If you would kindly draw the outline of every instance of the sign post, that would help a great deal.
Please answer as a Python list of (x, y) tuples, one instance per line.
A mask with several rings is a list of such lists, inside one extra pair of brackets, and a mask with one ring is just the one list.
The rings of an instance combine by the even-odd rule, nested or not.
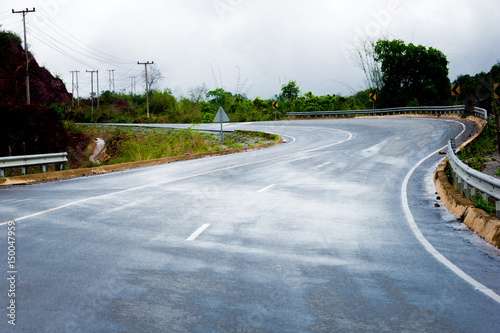
[(369, 96), (370, 102), (374, 103), (373, 104), (373, 108), (374, 110), (374, 106), (377, 98), (377, 94), (375, 93), (370, 93)]
[(460, 94), (460, 85), (452, 85), (451, 88), (451, 92), (452, 96), (456, 96), (456, 104), (458, 104), (458, 97)]
[(277, 110), (279, 106), (279, 103), (275, 101), (275, 102), (272, 103), (274, 111), (275, 111), (275, 122), (277, 119)]
[(222, 107), (220, 107), (215, 117), (213, 122), (220, 122), (221, 130), (220, 129), (221, 143), (221, 147), (223, 151), (223, 122), (228, 122), (230, 121), (227, 115)]

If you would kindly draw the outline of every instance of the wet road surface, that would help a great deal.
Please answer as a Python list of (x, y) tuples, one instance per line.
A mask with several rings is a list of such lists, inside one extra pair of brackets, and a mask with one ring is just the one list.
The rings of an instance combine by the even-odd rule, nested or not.
[[(468, 276), (496, 294), (500, 294), (500, 251), (479, 238), (442, 207), (435, 207), (436, 197), (431, 175), (442, 156), (434, 153), (446, 145), (448, 139), (464, 132), (457, 141), (463, 141), (473, 126), (455, 120), (408, 118), (386, 118), (225, 124), (224, 130), (242, 129), (261, 130), (282, 135), (288, 143), (257, 151), (174, 163), (107, 174), (25, 186), (8, 187), (0, 190), (0, 223), (15, 220), (16, 276), (14, 297), (8, 296), (8, 225), (0, 225), (0, 256), (4, 261), (4, 277), (0, 285), (0, 299), (4, 313), (0, 325), (1, 332), (415, 332), (497, 332), (500, 325), (500, 302), (478, 290), (430, 253), (416, 236), (408, 219), (408, 209), (424, 239)], [(8, 323), (9, 303), (15, 299), (15, 326)]]

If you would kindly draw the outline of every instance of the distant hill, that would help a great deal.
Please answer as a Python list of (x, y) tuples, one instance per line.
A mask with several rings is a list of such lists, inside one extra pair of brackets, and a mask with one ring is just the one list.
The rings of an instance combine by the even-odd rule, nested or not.
[[(16, 35), (10, 32), (0, 31), (0, 106), (18, 106), (26, 104), (26, 99), (25, 52), (21, 45), (21, 39)], [(68, 92), (62, 80), (53, 76), (46, 68), (39, 66), (32, 54), (28, 51), (30, 84), (30, 98), (31, 104), (50, 104), (56, 102), (70, 102), (73, 95)]]

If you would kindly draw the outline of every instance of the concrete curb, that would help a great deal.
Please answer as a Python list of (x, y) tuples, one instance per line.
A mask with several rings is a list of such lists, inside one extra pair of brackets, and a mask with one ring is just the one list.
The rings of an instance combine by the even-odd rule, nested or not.
[(283, 143), (283, 137), (278, 137), (280, 138), (276, 141), (255, 146), (232, 149), (221, 151), (168, 157), (157, 159), (149, 160), (102, 166), (98, 167), (67, 170), (18, 176), (7, 178), (0, 178), (0, 186), (19, 185), (42, 181), (68, 178), (105, 173), (115, 171), (140, 167), (149, 166), (180, 161), (196, 159), (212, 156), (218, 156), (250, 151), (269, 147)]
[[(463, 222), (480, 236), (498, 248), (500, 248), (500, 220), (488, 214), (482, 210), (474, 207), (474, 203), (461, 195), (450, 183), (445, 173), (445, 169), (448, 163), (448, 158), (445, 158), (438, 166), (434, 174), (434, 181), (437, 193), (440, 197), (443, 204), (448, 210), (458, 218), (463, 220)], [(463, 148), (478, 136), (482, 132), (485, 123), (484, 120), (474, 117), (470, 117), (466, 119), (473, 121), (479, 126), (480, 130), (473, 136), (463, 144), (461, 145), (459, 149)]]
[(438, 166), (434, 175), (434, 181), (437, 193), (440, 197), (443, 204), (448, 210), (458, 218), (462, 219), (464, 223), (480, 236), (498, 248), (500, 248), (500, 220), (499, 220), (480, 209), (474, 207), (474, 203), (461, 195), (449, 182), (445, 173), (445, 169), (449, 160), (446, 157)]

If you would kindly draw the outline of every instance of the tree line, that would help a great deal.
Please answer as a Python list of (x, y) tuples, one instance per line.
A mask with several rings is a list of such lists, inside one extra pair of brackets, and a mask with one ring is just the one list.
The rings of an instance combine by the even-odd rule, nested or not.
[[(272, 98), (264, 99), (258, 97), (251, 99), (244, 93), (234, 93), (219, 87), (209, 91), (205, 84), (190, 89), (187, 96), (176, 97), (170, 89), (149, 91), (149, 104), (150, 118), (146, 116), (146, 95), (120, 92), (103, 91), (100, 95), (100, 108), (92, 108), (90, 99), (80, 100), (77, 106), (55, 103), (51, 105), (63, 119), (81, 122), (162, 122), (203, 123), (212, 121), (219, 107), (223, 107), (232, 122), (236, 122), (273, 120), (285, 118), (287, 112), (351, 110), (369, 109), (374, 105), (379, 108), (408, 106), (449, 105), (454, 103), (477, 104), (490, 110), (493, 83), (500, 82), (500, 63), (495, 64), (488, 73), (481, 72), (475, 75), (460, 75), (452, 84), (460, 85), (461, 93), (459, 97), (452, 97), (447, 58), (442, 52), (434, 48), (420, 45), (408, 44), (401, 40), (380, 39), (376, 40), (367, 39), (359, 43), (358, 47), (353, 50), (352, 59), (365, 75), (367, 89), (360, 91), (349, 96), (330, 95), (316, 96), (311, 92), (301, 92), (295, 80), (281, 86), (281, 91)], [(21, 39), (13, 33), (3, 32), (0, 36), (0, 42), (9, 42), (20, 43)], [(153, 66), (148, 77), (150, 86), (161, 79), (162, 75), (158, 68)], [(376, 97), (375, 105), (368, 97), (374, 93)]]
[(491, 95), (491, 89), (481, 88), (486, 85), (491, 86), (493, 81), (499, 81), (499, 64), (494, 65), (489, 73), (480, 73), (474, 76), (461, 75), (453, 83), (461, 85), (462, 94), (458, 98), (452, 97), (447, 57), (439, 50), (398, 40), (379, 39), (375, 41), (365, 40), (353, 51), (353, 61), (365, 74), (367, 89), (346, 97), (333, 94), (320, 96), (316, 96), (311, 92), (302, 93), (295, 80), (282, 85), (280, 93), (269, 99), (256, 98), (251, 100), (244, 94), (231, 92), (221, 88), (208, 91), (205, 85), (191, 89), (187, 97), (176, 98), (170, 90), (152, 91), (150, 97), (150, 118), (145, 117), (145, 95), (117, 94), (107, 91), (102, 94), (105, 107), (90, 115), (87, 109), (79, 109), (73, 118), (78, 121), (146, 122), (192, 122), (196, 123), (211, 122), (219, 107), (223, 107), (231, 121), (239, 122), (283, 119), (287, 112), (351, 110), (368, 109), (374, 107), (368, 95), (375, 94), (377, 108), (415, 106), (450, 105), (456, 103), (467, 103), (465, 96), (475, 96), (475, 100), (482, 100), (487, 94)]
[(204, 86), (193, 88), (187, 97), (176, 97), (169, 88), (162, 91), (153, 90), (149, 94), (149, 108), (150, 118), (146, 117), (146, 98), (145, 94), (120, 93), (105, 91), (100, 94), (100, 108), (91, 109), (91, 99), (80, 100), (79, 105), (71, 108), (67, 106), (54, 104), (52, 107), (57, 109), (62, 118), (76, 122), (151, 123), (157, 122), (174, 123), (205, 123), (212, 122), (219, 108), (223, 107), (232, 122), (265, 121), (284, 119), (287, 112), (327, 110), (364, 109), (370, 106), (367, 92), (362, 92), (347, 97), (336, 95), (315, 96), (312, 92), (301, 93), (300, 89), (295, 81), (291, 81), (283, 85), (280, 93), (269, 99), (263, 99), (259, 97), (252, 99), (241, 93), (233, 93), (222, 88), (218, 88), (208, 91)]

